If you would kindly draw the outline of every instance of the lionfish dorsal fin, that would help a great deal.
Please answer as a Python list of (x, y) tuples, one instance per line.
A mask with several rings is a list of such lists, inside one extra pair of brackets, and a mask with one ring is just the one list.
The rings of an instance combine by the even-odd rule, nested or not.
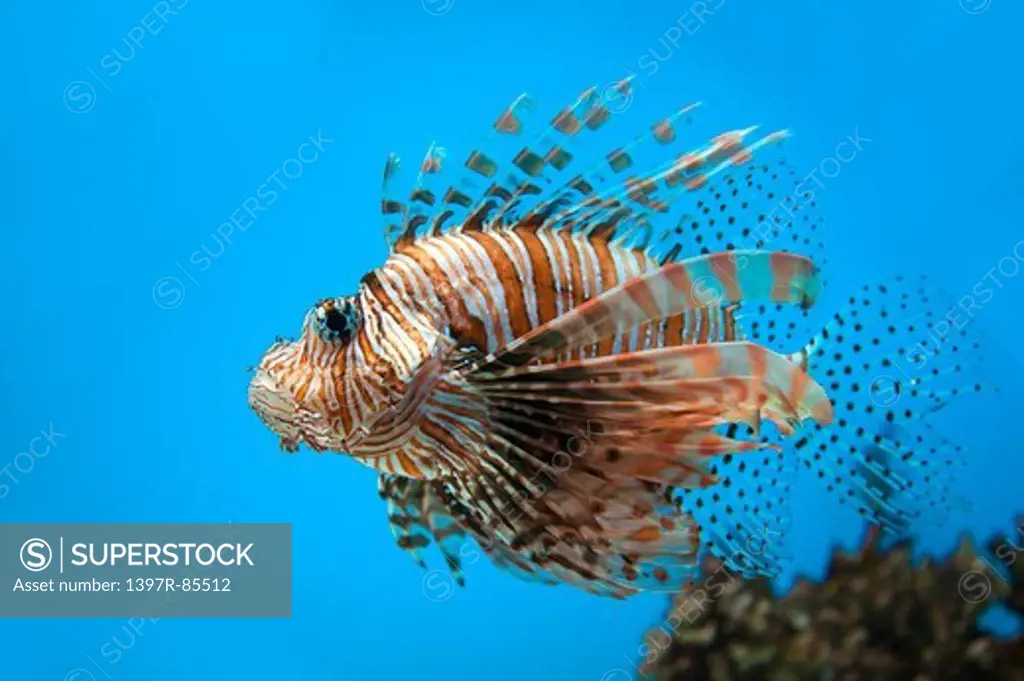
[[(774, 237), (773, 249), (800, 252), (823, 264), (823, 244), (817, 231), (820, 220), (812, 218), (813, 201), (795, 198), (793, 171), (782, 160), (759, 158), (789, 135), (783, 130), (756, 137), (757, 126), (718, 133), (703, 141), (687, 131), (702, 103), (693, 102), (660, 119), (627, 143), (602, 154), (585, 153), (596, 132), (614, 128), (627, 114), (636, 93), (632, 76), (599, 89), (592, 86), (555, 114), (547, 125), (537, 123), (538, 105), (526, 94), (519, 95), (496, 119), (482, 142), (468, 154), (459, 174), (452, 173), (442, 148), (430, 145), (411, 195), (404, 201), (385, 191), (383, 209), (391, 246), (414, 240), (420, 235), (437, 236), (450, 231), (476, 231), (525, 227), (572, 231), (642, 251), (662, 263), (711, 251), (762, 247)], [(778, 243), (783, 230), (789, 243)]]
[(382, 181), (381, 210), (382, 228), (389, 247), (393, 248), (403, 233), (402, 220), (405, 213), (405, 205), (396, 192), (395, 176), (399, 174), (401, 167), (401, 161), (398, 155), (390, 153), (386, 161)]
[(438, 193), (441, 175), (446, 156), (446, 150), (432, 141), (420, 165), (416, 181), (407, 201), (403, 215), (401, 235), (396, 245), (412, 243), (417, 237), (419, 228), (428, 222), (428, 214), (438, 202)]
[(401, 190), (394, 180), (401, 169), (400, 157), (390, 154), (385, 166), (382, 190), (382, 214), (384, 231), (387, 242), (392, 251), (402, 244), (409, 244), (415, 240), (421, 227), (429, 221), (428, 214), (439, 201), (439, 178), (442, 172), (446, 154), (445, 148), (431, 142), (420, 165), (418, 174), (412, 190), (404, 200), (401, 197)]
[(442, 201), (434, 212), (434, 221), (446, 213), (450, 213), (449, 220), (455, 229), (480, 230), (488, 228), (492, 223), (492, 213), (512, 204), (528, 190), (527, 172), (536, 161), (524, 147), (519, 153), (508, 151), (507, 156), (515, 155), (511, 161), (502, 159), (498, 147), (516, 148), (521, 144), (526, 130), (530, 128), (530, 119), (538, 110), (536, 102), (524, 92), (499, 114), (484, 139), (473, 148), (467, 157), (461, 175), (455, 176)]
[[(406, 201), (400, 198), (391, 180), (398, 170), (397, 158), (390, 159), (386, 170), (385, 195), (382, 207), (388, 242), (392, 248), (416, 238), (420, 225), (427, 224), (426, 234), (434, 236), (453, 230), (479, 230), (514, 224), (525, 209), (543, 203), (560, 206), (560, 201), (549, 202), (552, 179), (543, 174), (564, 171), (574, 158), (564, 145), (581, 130), (598, 130), (610, 117), (596, 89), (591, 86), (572, 105), (560, 111), (548, 126), (530, 143), (523, 142), (528, 133), (536, 127), (531, 121), (539, 108), (528, 94), (521, 94), (498, 116), (484, 140), (471, 151), (465, 161), (463, 171), (448, 183), (443, 182), (444, 154), (434, 145), (429, 149), (413, 191)], [(426, 221), (416, 219), (426, 215)]]

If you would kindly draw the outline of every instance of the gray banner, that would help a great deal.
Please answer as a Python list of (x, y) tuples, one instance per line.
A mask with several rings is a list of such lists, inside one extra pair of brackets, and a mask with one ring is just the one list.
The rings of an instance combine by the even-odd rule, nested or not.
[(291, 524), (0, 524), (0, 618), (291, 618), (292, 576)]

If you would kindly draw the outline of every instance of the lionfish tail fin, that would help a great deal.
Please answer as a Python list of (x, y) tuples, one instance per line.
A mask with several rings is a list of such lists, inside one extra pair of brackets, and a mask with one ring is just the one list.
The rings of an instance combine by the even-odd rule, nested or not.
[(964, 449), (935, 430), (932, 416), (958, 395), (984, 390), (983, 384), (972, 377), (980, 366), (980, 343), (968, 317), (961, 315), (955, 306), (948, 306), (924, 278), (913, 280), (898, 278), (889, 285), (864, 286), (804, 349), (790, 357), (826, 388), (836, 413), (832, 426), (818, 425), (797, 440), (801, 461), (845, 504), (849, 504), (871, 523), (895, 534), (904, 534), (915, 520), (942, 522), (951, 511), (966, 505), (954, 489), (959, 468), (965, 464)]

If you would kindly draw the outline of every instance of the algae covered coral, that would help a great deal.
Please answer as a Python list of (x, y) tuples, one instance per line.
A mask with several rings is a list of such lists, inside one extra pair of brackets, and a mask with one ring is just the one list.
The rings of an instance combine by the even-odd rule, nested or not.
[(859, 552), (834, 552), (824, 581), (800, 580), (785, 596), (774, 595), (767, 579), (722, 579), (722, 564), (709, 561), (705, 568), (710, 576), (700, 589), (676, 596), (663, 625), (649, 631), (645, 638), (644, 679), (660, 681), (1024, 681), (1024, 638), (1000, 641), (983, 630), (977, 620), (990, 604), (998, 603), (1024, 617), (1024, 519), (1017, 520), (1018, 536), (993, 539), (982, 552), (965, 539), (956, 552), (942, 560), (913, 561), (909, 541), (886, 546), (878, 534), (870, 531)]

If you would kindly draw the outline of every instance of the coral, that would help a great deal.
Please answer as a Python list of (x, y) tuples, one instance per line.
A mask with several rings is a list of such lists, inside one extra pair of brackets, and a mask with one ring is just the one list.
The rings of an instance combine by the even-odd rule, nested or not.
[[(945, 560), (913, 563), (910, 543), (904, 541), (885, 548), (878, 532), (869, 532), (861, 549), (854, 553), (834, 552), (825, 581), (818, 583), (801, 578), (785, 596), (774, 595), (768, 580), (721, 579), (723, 565), (710, 561), (704, 565), (708, 576), (701, 587), (676, 596), (663, 626), (647, 633), (646, 679), (659, 681), (1024, 681), (1024, 638), (1003, 642), (988, 635), (976, 623), (981, 612), (997, 601), (1024, 617), (1024, 552), (1009, 540), (994, 540), (987, 548), (998, 559), (984, 558), (967, 539)], [(1007, 580), (989, 567), (998, 563)], [(1017, 525), (1024, 539), (1024, 516)]]

